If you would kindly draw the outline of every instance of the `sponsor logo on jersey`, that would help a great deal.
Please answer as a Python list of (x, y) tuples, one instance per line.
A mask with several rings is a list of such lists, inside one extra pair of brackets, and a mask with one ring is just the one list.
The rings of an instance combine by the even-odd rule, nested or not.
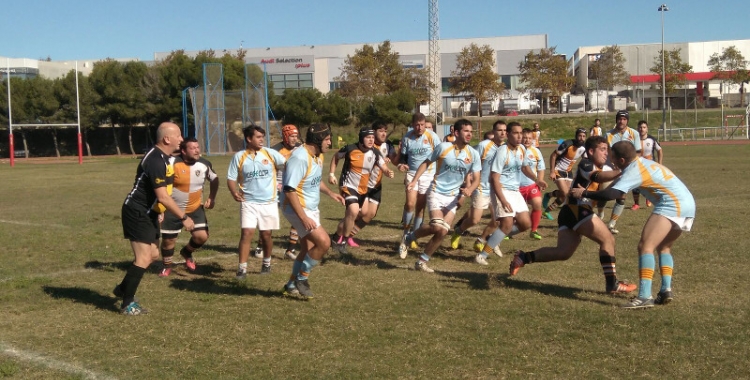
[(198, 169), (194, 172), (196, 176), (196, 177), (200, 177), (201, 175), (201, 171), (202, 170)]
[(247, 175), (248, 178), (258, 178), (265, 177), (269, 175), (269, 170), (258, 170), (250, 172)]
[(462, 161), (466, 164), (470, 164), (471, 162), (471, 161), (470, 157), (467, 157)]
[(266, 159), (263, 159), (262, 162), (263, 165), (268, 165), (269, 163), (270, 162)]
[(165, 182), (165, 179), (159, 178), (157, 178), (153, 181), (157, 184), (160, 184)]

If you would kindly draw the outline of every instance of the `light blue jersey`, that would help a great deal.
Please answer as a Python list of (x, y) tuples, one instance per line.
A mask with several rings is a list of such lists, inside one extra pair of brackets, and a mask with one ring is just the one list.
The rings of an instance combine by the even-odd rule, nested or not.
[(519, 145), (515, 149), (511, 149), (506, 143), (497, 149), (490, 171), (500, 174), (500, 182), (504, 190), (514, 191), (518, 191), (520, 186), (520, 176), (524, 176), (521, 170), (523, 165), (530, 166), (530, 162), (526, 161), (525, 155), (526, 151), (525, 146)]
[(277, 170), (283, 170), (286, 160), (278, 151), (267, 148), (262, 148), (253, 155), (249, 150), (237, 152), (230, 162), (228, 170), (227, 178), (237, 182), (246, 202), (256, 203), (268, 203), (275, 202), (277, 198)]
[[(431, 156), (436, 147), (440, 142), (439, 136), (433, 131), (427, 129), (421, 136), (417, 136), (413, 130), (408, 132), (402, 139), (400, 154), (407, 156), (408, 173), (414, 174), (422, 163)], [(434, 175), (435, 171), (434, 165), (430, 165), (425, 173), (428, 175)]]
[(464, 182), (467, 174), (481, 171), (481, 161), (479, 155), (476, 150), (467, 145), (463, 149), (459, 149), (454, 143), (449, 142), (445, 142), (438, 145), (428, 160), (435, 163), (436, 169), (436, 174), (431, 186), (431, 190), (443, 195), (454, 196), (458, 195), (461, 186)]
[(611, 186), (615, 189), (627, 193), (636, 188), (640, 190), (641, 195), (645, 197), (654, 204), (654, 213), (670, 217), (686, 217), (695, 218), (696, 206), (693, 196), (681, 180), (676, 177), (668, 168), (653, 161), (639, 157), (629, 164), (624, 170), (619, 180)]
[(615, 128), (608, 131), (605, 137), (607, 138), (610, 147), (616, 143), (622, 141), (628, 141), (632, 143), (635, 147), (636, 151), (641, 151), (642, 148), (640, 135), (637, 131), (632, 128), (627, 127), (621, 133)]
[[(543, 157), (539, 149), (535, 147), (531, 146), (526, 148), (526, 152), (525, 157), (529, 162), (531, 168), (535, 175), (540, 171), (546, 170), (545, 162)], [(520, 173), (520, 186), (523, 187), (529, 186), (537, 183), (522, 173)]]
[[(320, 200), (320, 188), (324, 158), (322, 154), (317, 157), (310, 155), (307, 149), (303, 146), (293, 151), (286, 165), (283, 177), (283, 184), (284, 188), (294, 188), (302, 207), (311, 211), (317, 211)], [(294, 212), (288, 203), (286, 197), (286, 191), (282, 191), (282, 204), (285, 212)]]
[(490, 193), (490, 186), (489, 181), (492, 163), (494, 159), (498, 146), (491, 140), (483, 140), (474, 148), (479, 154), (481, 161), (481, 170), (480, 183), (475, 191), (479, 192), (488, 197)]

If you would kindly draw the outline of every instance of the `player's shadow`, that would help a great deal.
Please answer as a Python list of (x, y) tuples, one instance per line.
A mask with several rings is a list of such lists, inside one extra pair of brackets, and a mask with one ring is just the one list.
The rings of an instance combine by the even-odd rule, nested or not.
[(489, 273), (465, 272), (453, 272), (436, 270), (435, 273), (446, 278), (444, 281), (452, 283), (466, 283), (471, 289), (478, 290), (489, 290), (491, 278)]
[(92, 260), (94, 261), (89, 261), (84, 264), (84, 268), (89, 269), (93, 269), (111, 272), (113, 272), (117, 270), (121, 271), (125, 271), (131, 266), (133, 262), (132, 260), (112, 262), (104, 262), (97, 260)]
[(580, 293), (586, 292), (584, 289), (552, 284), (537, 282), (520, 281), (511, 277), (507, 274), (501, 274), (496, 277), (497, 282), (502, 285), (511, 288), (527, 291), (531, 291), (550, 296), (562, 298), (566, 298), (579, 301), (584, 301), (601, 304), (602, 305), (611, 306), (612, 304), (598, 299), (586, 298), (579, 296)]
[(202, 246), (202, 250), (208, 250), (217, 252), (223, 254), (236, 254), (238, 249), (237, 246), (228, 246), (224, 244), (219, 245), (215, 245), (208, 243)]
[(283, 296), (282, 291), (278, 290), (251, 288), (247, 286), (247, 283), (238, 281), (224, 279), (198, 278), (189, 279), (185, 278), (176, 278), (171, 280), (170, 285), (171, 288), (199, 293), (245, 296), (260, 296), (270, 298)]
[[(397, 222), (387, 221), (375, 219), (368, 223), (368, 227), (378, 227), (392, 229), (402, 230), (401, 223)], [(338, 223), (341, 221), (341, 218), (333, 217), (324, 217), (323, 219)], [(358, 237), (355, 239), (359, 239)]]
[(75, 303), (80, 303), (92, 305), (98, 309), (117, 312), (119, 310), (116, 305), (117, 299), (112, 296), (103, 295), (96, 291), (90, 289), (79, 287), (63, 287), (43, 286), (43, 290), (46, 294), (55, 299), (66, 299), (71, 300)]
[[(128, 261), (108, 262), (104, 262), (95, 260), (84, 263), (84, 268), (89, 269), (93, 269), (105, 271), (109, 272), (113, 272), (117, 270), (122, 271), (126, 271), (133, 263), (132, 259)], [(160, 262), (154, 262), (147, 269), (147, 273), (159, 273), (162, 267)]]

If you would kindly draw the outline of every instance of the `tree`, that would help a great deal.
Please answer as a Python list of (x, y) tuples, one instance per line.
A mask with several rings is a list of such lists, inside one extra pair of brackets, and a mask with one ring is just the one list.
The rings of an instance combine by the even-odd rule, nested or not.
[(321, 115), (321, 121), (327, 123), (338, 125), (347, 125), (349, 122), (351, 105), (346, 99), (334, 91), (327, 94), (322, 97), (315, 102), (315, 108)]
[(520, 79), (525, 84), (525, 88), (543, 97), (560, 96), (562, 93), (570, 90), (575, 82), (574, 78), (568, 74), (568, 66), (566, 60), (561, 56), (556, 53), (556, 47), (549, 47), (551, 48), (541, 49), (538, 54), (531, 51), (525, 56), (524, 61), (520, 62), (518, 67), (521, 74)]
[(360, 121), (365, 124), (371, 123), (377, 120), (396, 125), (407, 125), (411, 119), (411, 113), (415, 99), (414, 94), (407, 89), (403, 89), (388, 95), (377, 95), (372, 100), (362, 111), (359, 116)]
[(735, 46), (731, 46), (724, 49), (721, 54), (715, 53), (711, 56), (708, 62), (710, 69), (714, 74), (713, 79), (719, 80), (723, 83), (730, 83), (740, 86), (740, 98), (741, 106), (744, 106), (744, 83), (750, 81), (750, 75), (747, 69), (747, 62), (739, 50)]
[(628, 74), (623, 67), (626, 60), (618, 45), (612, 45), (601, 49), (598, 59), (589, 65), (590, 74), (590, 78), (596, 79), (600, 89), (614, 90), (614, 86), (624, 86), (630, 84), (630, 79)]
[[(492, 99), (504, 91), (505, 85), (500, 81), (500, 77), (495, 71), (495, 65), (494, 51), (488, 44), (481, 47), (473, 43), (468, 46), (463, 48), (457, 57), (456, 69), (451, 72), (451, 83), (450, 90), (453, 95), (461, 93), (466, 94), (467, 99), (475, 99), (477, 103), (478, 115), (482, 117), (482, 103), (487, 100)], [(481, 132), (481, 118), (479, 127)]]
[(415, 99), (426, 100), (430, 96), (426, 69), (406, 68), (398, 61), (398, 53), (391, 50), (390, 41), (386, 40), (375, 49), (370, 45), (364, 45), (361, 49), (357, 49), (354, 55), (347, 56), (342, 68), (342, 75), (333, 79), (341, 83), (340, 94), (352, 102), (360, 108), (370, 102), (378, 95), (388, 95), (403, 90), (410, 92)]
[(317, 111), (315, 105), (319, 103), (323, 97), (322, 93), (316, 89), (288, 89), (284, 94), (277, 99), (273, 106), (276, 115), (283, 119), (285, 124), (308, 125), (321, 121), (321, 116)]
[[(72, 70), (62, 78), (55, 80), (55, 95), (60, 105), (58, 111), (55, 115), (55, 121), (61, 123), (70, 123), (78, 119), (76, 112), (77, 107), (76, 90), (76, 78), (75, 70)], [(80, 99), (80, 118), (81, 128), (88, 155), (91, 156), (91, 150), (88, 141), (88, 131), (98, 126), (99, 122), (95, 113), (94, 105), (98, 102), (97, 95), (92, 88), (88, 77), (79, 72), (78, 75), (78, 95)]]
[(665, 75), (664, 79), (666, 92), (671, 93), (680, 86), (684, 86), (688, 83), (685, 74), (693, 72), (692, 65), (683, 62), (680, 55), (681, 49), (678, 48), (667, 52), (660, 51), (658, 56), (654, 59), (654, 64), (649, 71), (660, 76), (659, 88), (662, 89), (662, 55), (664, 55), (664, 71)]
[(96, 110), (100, 120), (107, 121), (112, 125), (117, 153), (121, 155), (115, 127), (128, 125), (131, 154), (135, 155), (135, 150), (132, 144), (132, 128), (133, 124), (141, 122), (146, 118), (146, 97), (142, 89), (141, 83), (148, 69), (145, 63), (132, 61), (125, 64), (109, 59), (95, 63), (89, 78), (93, 88), (99, 96), (99, 101)]

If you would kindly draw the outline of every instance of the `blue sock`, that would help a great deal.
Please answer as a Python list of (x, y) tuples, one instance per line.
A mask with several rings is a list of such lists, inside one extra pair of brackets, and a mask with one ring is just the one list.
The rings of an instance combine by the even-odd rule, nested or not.
[(492, 248), (497, 247), (502, 241), (505, 237), (506, 236), (504, 232), (499, 228), (498, 228), (488, 237), (486, 245)]
[(302, 266), (302, 262), (295, 260), (294, 260), (292, 269), (292, 273), (290, 279), (287, 284), (287, 285), (291, 287), (295, 287), (293, 279), (297, 278), (298, 275)]
[(402, 221), (403, 226), (405, 230), (408, 230), (407, 226), (408, 228), (412, 225), (411, 223), (414, 216), (414, 213), (409, 211), (405, 211), (403, 214)]
[(655, 256), (651, 253), (643, 253), (639, 255), (639, 277), (640, 275), (639, 291), (638, 298), (650, 298), (652, 294), (651, 289), (655, 265)]
[(509, 234), (507, 235), (511, 237), (519, 233), (520, 233), (520, 231), (517, 226), (518, 225), (513, 224), (512, 228)]
[(659, 254), (660, 270), (662, 280), (661, 287), (661, 291), (671, 290), (671, 283), (674, 264), (673, 257), (670, 252), (668, 252)]
[(298, 280), (303, 280), (307, 279), (313, 267), (315, 267), (319, 263), (318, 260), (312, 259), (308, 254), (303, 261), (297, 277)]
[(485, 252), (483, 251), (478, 254), (480, 255), (486, 259), (490, 256)]
[(420, 260), (424, 262), (428, 262), (430, 259), (430, 257), (424, 253), (422, 253), (419, 257)]
[(414, 223), (413, 227), (413, 231), (416, 231), (421, 226), (423, 219), (422, 217), (416, 217)]

